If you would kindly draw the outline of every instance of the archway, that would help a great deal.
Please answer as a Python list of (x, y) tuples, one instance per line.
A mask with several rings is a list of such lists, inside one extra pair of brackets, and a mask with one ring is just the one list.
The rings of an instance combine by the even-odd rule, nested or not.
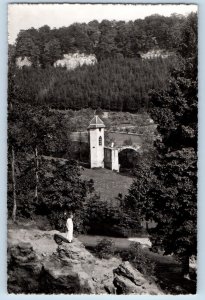
[(137, 151), (134, 148), (128, 147), (120, 150), (119, 153), (118, 157), (119, 157), (120, 172), (125, 172), (129, 171), (134, 168), (137, 162), (139, 155)]

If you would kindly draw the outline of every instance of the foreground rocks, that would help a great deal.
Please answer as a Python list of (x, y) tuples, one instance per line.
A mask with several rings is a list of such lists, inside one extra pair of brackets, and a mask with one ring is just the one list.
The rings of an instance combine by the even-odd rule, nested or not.
[(77, 294), (81, 293), (86, 294), (95, 293), (95, 290), (89, 276), (81, 269), (80, 262), (76, 263), (60, 257), (57, 252), (47, 257), (44, 253), (42, 256), (36, 255), (30, 243), (20, 243), (19, 245), (13, 246), (9, 249), (8, 264), (8, 291), (15, 293), (62, 293)]
[(136, 294), (141, 295), (145, 294), (154, 295), (163, 294), (152, 280), (144, 277), (138, 270), (134, 269), (128, 261), (124, 262), (124, 263), (120, 264), (118, 268), (114, 269), (113, 272), (115, 276), (113, 282), (113, 283), (116, 288), (116, 293), (119, 294)]
[(130, 265), (129, 262), (122, 263), (120, 259), (112, 258), (108, 260), (102, 259), (98, 259), (85, 249), (84, 245), (76, 239), (70, 244), (64, 243), (57, 245), (53, 239), (54, 235), (58, 231), (51, 231), (47, 232), (38, 230), (9, 230), (8, 241), (8, 293), (27, 293), (64, 294), (162, 294), (156, 285), (148, 280), (139, 272)]

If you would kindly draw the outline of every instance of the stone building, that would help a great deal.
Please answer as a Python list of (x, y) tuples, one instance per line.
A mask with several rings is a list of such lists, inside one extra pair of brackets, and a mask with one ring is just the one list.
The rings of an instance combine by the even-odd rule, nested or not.
[(88, 127), (89, 136), (90, 154), (90, 167), (93, 168), (99, 168), (99, 167), (103, 168), (105, 167), (112, 170), (119, 171), (118, 153), (118, 149), (117, 149), (113, 147), (105, 147), (104, 130), (105, 126), (103, 122), (99, 117), (100, 116), (95, 116), (91, 121), (89, 126)]
[[(86, 132), (73, 132), (71, 135), (71, 140), (75, 143), (77, 151), (81, 148), (82, 152), (88, 151), (89, 153), (88, 157), (90, 168), (106, 168), (115, 171), (119, 172), (121, 160), (122, 155), (126, 155), (127, 161), (129, 160), (129, 154), (132, 161), (133, 157), (137, 155), (141, 146), (141, 140), (139, 136), (132, 134), (125, 133), (121, 132), (109, 132), (109, 137), (113, 140), (109, 144), (105, 139), (105, 133), (106, 127), (103, 121), (97, 116), (98, 115), (94, 116), (89, 125)], [(128, 137), (130, 142), (132, 143), (126, 144)], [(132, 152), (131, 156), (129, 151)]]

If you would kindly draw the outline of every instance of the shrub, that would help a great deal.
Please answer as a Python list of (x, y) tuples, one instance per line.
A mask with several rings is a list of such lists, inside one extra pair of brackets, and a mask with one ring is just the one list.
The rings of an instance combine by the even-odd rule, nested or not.
[(105, 239), (100, 240), (96, 247), (95, 246), (95, 251), (97, 256), (102, 259), (102, 258), (107, 259), (111, 258), (114, 254), (114, 252), (115, 248), (114, 243), (112, 239), (103, 238)]
[(87, 233), (91, 234), (111, 236), (126, 237), (133, 233), (139, 232), (138, 233), (142, 232), (142, 228), (140, 222), (137, 215), (133, 217), (126, 213), (119, 207), (115, 207), (106, 202), (100, 201), (99, 197), (91, 198), (88, 202), (85, 209), (85, 213), (84, 226), (87, 230)]
[(154, 275), (155, 269), (155, 263), (151, 261), (143, 251), (142, 247), (141, 247), (140, 243), (136, 242), (132, 242), (134, 243), (131, 243), (129, 248), (120, 252), (122, 259), (131, 262), (138, 271), (145, 275), (151, 276)]

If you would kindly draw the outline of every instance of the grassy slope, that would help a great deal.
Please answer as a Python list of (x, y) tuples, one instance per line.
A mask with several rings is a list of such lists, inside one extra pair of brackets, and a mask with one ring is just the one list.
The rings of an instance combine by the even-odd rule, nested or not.
[(118, 204), (118, 200), (116, 198), (120, 192), (124, 195), (127, 194), (129, 188), (133, 181), (133, 178), (116, 173), (110, 170), (104, 169), (87, 169), (85, 168), (82, 172), (82, 178), (85, 179), (93, 179), (94, 181), (94, 185), (96, 192), (100, 194), (100, 197), (102, 201), (106, 201), (111, 204), (117, 205)]

